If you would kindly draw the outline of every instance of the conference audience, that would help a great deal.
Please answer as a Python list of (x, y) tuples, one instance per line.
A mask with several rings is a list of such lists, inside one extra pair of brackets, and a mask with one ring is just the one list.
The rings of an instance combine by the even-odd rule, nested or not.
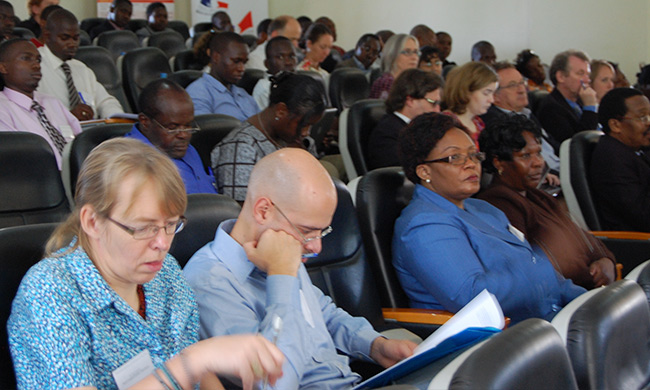
[[(302, 32), (307, 30), (301, 30), (301, 24), (293, 17), (286, 15), (281, 15), (274, 19), (270, 24), (268, 28), (268, 38), (270, 39), (279, 36), (285, 37), (289, 39), (293, 45), (297, 52), (298, 50), (298, 46), (301, 35)], [(268, 41), (258, 46), (249, 54), (249, 60), (246, 64), (246, 68), (265, 69), (264, 61), (266, 57), (265, 52)]]
[(494, 100), (494, 95), (498, 86), (498, 77), (494, 69), (483, 62), (476, 61), (467, 63), (453, 69), (447, 76), (443, 100), (443, 104), (446, 108), (444, 112), (458, 119), (468, 131), (478, 148), (478, 137), (481, 131), (485, 128), (485, 124), (479, 116), (487, 112)]
[(451, 52), (452, 48), (452, 37), (448, 33), (443, 31), (439, 31), (436, 35), (437, 39), (437, 46), (440, 52), (440, 58), (443, 62), (443, 68), (449, 65), (456, 65), (456, 63), (449, 60), (449, 56)]
[(529, 244), (524, 235), (512, 225), (501, 211), (484, 201), (470, 198), (480, 190), (481, 164), (486, 155), (479, 151), (464, 125), (451, 116), (435, 113), (428, 113), (415, 118), (400, 136), (399, 145), (405, 176), (416, 184), (412, 199), (395, 223), (393, 243), (393, 263), (402, 286), (409, 298), (412, 307), (448, 310), (455, 313), (485, 288), (495, 295), (505, 314), (514, 324), (530, 317), (537, 317), (549, 320), (566, 304), (585, 291), (557, 273), (543, 251)]
[(400, 160), (398, 154), (398, 136), (400, 132), (412, 119), (421, 114), (429, 112), (440, 112), (441, 95), (443, 84), (442, 80), (437, 74), (417, 69), (408, 69), (397, 77), (385, 102), (386, 113), (379, 121), (369, 136), (367, 149), (368, 155), (368, 164), (370, 169), (400, 165)]
[(216, 11), (211, 18), (212, 27), (215, 32), (234, 32), (234, 27), (231, 20), (230, 16), (226, 12), (222, 11)]
[(223, 114), (232, 116), (243, 122), (260, 111), (253, 97), (244, 90), (236, 85), (242, 77), (245, 69), (245, 65), (248, 59), (248, 48), (243, 38), (234, 32), (212, 33), (209, 44), (210, 54), (210, 71), (189, 85), (186, 89), (194, 104), (195, 116), (205, 114)]
[(329, 77), (329, 72), (321, 67), (320, 64), (329, 56), (333, 43), (333, 35), (331, 31), (326, 25), (319, 23), (313, 23), (306, 32), (306, 51), (304, 60), (297, 65), (297, 69), (302, 70), (313, 71), (319, 73), (327, 84)]
[(589, 172), (590, 183), (603, 230), (650, 232), (650, 158), (646, 152), (650, 146), (650, 101), (640, 91), (629, 88), (615, 88), (606, 94), (600, 102), (598, 117), (604, 133), (593, 152)]
[[(323, 24), (329, 29), (332, 34), (333, 40), (332, 44), (331, 49), (328, 56), (320, 63), (320, 67), (330, 73), (334, 70), (337, 64), (342, 61), (343, 57), (346, 53), (344, 49), (334, 43), (337, 41), (337, 35), (336, 26), (332, 19), (326, 16), (322, 16), (314, 21), (314, 24)], [(307, 49), (306, 44), (305, 40), (305, 49)]]
[[(193, 388), (200, 381), (204, 388), (222, 388), (215, 374), (240, 377), (245, 389), (251, 389), (254, 382), (268, 378), (272, 384), (282, 375), (283, 355), (278, 349), (262, 337), (253, 334), (199, 340), (199, 314), (193, 293), (183, 277), (178, 263), (168, 252), (175, 234), (183, 229), (186, 221), (183, 215), (187, 202), (183, 183), (173, 163), (161, 153), (138, 141), (118, 138), (104, 142), (90, 153), (80, 172), (73, 213), (54, 231), (47, 244), (45, 258), (31, 268), (22, 281), (12, 305), (12, 312), (7, 324), (9, 342), (19, 388), (83, 388), (110, 389), (124, 388), (145, 389)], [(133, 368), (134, 359), (139, 362), (136, 371), (143, 371), (139, 379), (115, 371), (121, 368)]]
[(92, 40), (104, 32), (118, 30), (125, 30), (131, 18), (133, 7), (131, 1), (127, 0), (113, 0), (110, 6), (107, 19), (91, 29), (89, 32), (90, 39)]
[(35, 38), (41, 36), (41, 30), (40, 17), (43, 10), (47, 7), (51, 5), (58, 5), (60, 0), (27, 0), (26, 4), (30, 18), (15, 24), (16, 27), (26, 28), (34, 33)]
[(615, 278), (615, 257), (598, 238), (576, 225), (563, 204), (545, 192), (538, 189), (539, 184), (544, 178), (545, 161), (542, 155), (541, 132), (533, 122), (521, 115), (512, 115), (496, 121), (485, 129), (479, 137), (480, 150), (487, 155), (482, 167), (488, 172), (494, 174), (493, 181), (488, 189), (479, 193), (478, 198), (487, 201), (505, 213), (510, 223), (522, 233), (531, 245), (541, 248), (558, 272), (578, 285), (589, 289), (612, 283)]
[(271, 85), (270, 77), (274, 76), (282, 72), (294, 72), (297, 65), (297, 60), (293, 45), (288, 38), (281, 36), (277, 36), (270, 39), (265, 46), (266, 57), (264, 64), (267, 69), (266, 75), (255, 84), (252, 95), (260, 109), (266, 108), (269, 104), (269, 100)]
[(476, 43), (472, 46), (471, 53), (471, 57), (472, 61), (478, 62), (482, 62), (486, 64), (491, 66), (496, 62), (497, 58), (494, 47), (490, 42), (482, 40)]
[(10, 39), (14, 37), (13, 32), (15, 25), (14, 17), (15, 17), (13, 5), (9, 2), (5, 0), (0, 0), (0, 41)]
[(369, 79), (372, 69), (371, 67), (378, 57), (381, 51), (381, 45), (379, 37), (374, 34), (364, 34), (359, 39), (356, 44), (355, 48), (351, 57), (338, 63), (335, 69), (344, 68), (356, 68), (365, 72)]
[(442, 75), (443, 66), (443, 62), (440, 58), (440, 52), (438, 48), (434, 46), (425, 46), (421, 48), (421, 52), (418, 64), (418, 68), (427, 71), (433, 72), (438, 75)]
[(64, 8), (57, 4), (53, 4), (48, 6), (43, 9), (40, 15), (39, 23), (41, 30), (41, 35), (28, 39), (38, 48), (44, 47), (45, 42), (45, 33), (47, 24), (47, 20), (50, 14), (53, 12)]
[(372, 83), (370, 94), (370, 98), (379, 99), (386, 99), (394, 81), (405, 69), (417, 68), (419, 57), (419, 46), (416, 38), (410, 35), (402, 34), (396, 34), (387, 39), (383, 47), (381, 53), (381, 68), (382, 75)]
[(423, 24), (418, 24), (412, 28), (409, 34), (417, 39), (419, 47), (422, 48), (426, 46), (435, 47), (437, 46), (437, 36), (433, 30), (429, 27)]
[(327, 104), (326, 96), (322, 84), (308, 76), (289, 73), (283, 73), (272, 80), (269, 105), (258, 114), (251, 117), (240, 126), (229, 133), (214, 149), (211, 154), (212, 167), (217, 177), (218, 191), (240, 202), (245, 201), (250, 174), (254, 165), (265, 156), (281, 148), (290, 147), (304, 148), (302, 141), (309, 135), (310, 127), (320, 120)]
[(153, 2), (148, 5), (146, 9), (146, 13), (147, 25), (137, 30), (136, 34), (141, 41), (157, 32), (168, 31), (175, 31), (168, 27), (168, 13), (164, 4), (160, 2)]

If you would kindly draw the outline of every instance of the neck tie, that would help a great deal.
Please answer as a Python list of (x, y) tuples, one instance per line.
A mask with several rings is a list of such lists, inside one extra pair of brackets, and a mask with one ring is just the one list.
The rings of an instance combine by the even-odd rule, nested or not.
[(67, 142), (61, 133), (56, 129), (44, 114), (43, 108), (40, 104), (33, 100), (32, 104), (31, 109), (37, 113), (39, 121), (42, 126), (46, 131), (56, 146), (61, 155)]
[(69, 95), (70, 109), (72, 109), (82, 102), (81, 101), (71, 75), (71, 71), (69, 66), (65, 61), (61, 65), (66, 77), (66, 83)]

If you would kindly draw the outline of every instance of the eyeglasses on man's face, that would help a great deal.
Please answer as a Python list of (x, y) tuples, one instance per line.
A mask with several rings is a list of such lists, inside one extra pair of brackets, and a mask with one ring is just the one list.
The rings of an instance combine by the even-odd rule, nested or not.
[(333, 228), (329, 226), (319, 231), (317, 229), (318, 235), (311, 237), (306, 237), (312, 232), (304, 233), (282, 212), (282, 211), (275, 203), (271, 201), (271, 203), (277, 210), (280, 214), (292, 227), (298, 234), (302, 240), (302, 244), (304, 245), (315, 240), (321, 239), (323, 238), (332, 232)]
[(180, 133), (186, 133), (193, 134), (201, 130), (200, 129), (194, 120), (190, 125), (174, 125), (167, 127), (161, 124), (154, 118), (148, 116), (155, 124), (161, 128), (170, 135), (174, 136)]

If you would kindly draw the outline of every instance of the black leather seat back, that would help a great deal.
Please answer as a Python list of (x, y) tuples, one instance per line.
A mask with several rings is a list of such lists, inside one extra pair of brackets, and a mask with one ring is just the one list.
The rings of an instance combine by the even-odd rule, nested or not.
[(92, 44), (92, 40), (91, 40), (89, 35), (86, 31), (81, 29), (79, 32), (80, 36), (80, 47), (91, 46)]
[(548, 94), (549, 96), (549, 92), (545, 90), (535, 90), (533, 91), (529, 91), (528, 94), (529, 107), (533, 113), (537, 112), (537, 108), (538, 109), (541, 102)]
[(603, 289), (580, 306), (573, 314), (569, 322), (566, 344), (578, 384), (581, 389), (630, 389), (648, 386), (650, 379), (650, 310), (645, 292), (638, 284), (630, 280), (620, 280)]
[(637, 279), (637, 283), (641, 286), (645, 293), (649, 303), (650, 303), (650, 264), (648, 264), (641, 272), (639, 275)]
[(14, 36), (26, 39), (30, 39), (35, 38), (34, 33), (30, 30), (26, 28), (20, 27), (14, 27), (13, 34)]
[(76, 136), (71, 145), (69, 158), (70, 178), (70, 188), (73, 196), (75, 194), (77, 179), (83, 163), (91, 151), (102, 142), (112, 138), (121, 137), (128, 133), (134, 124), (119, 123), (121, 124), (105, 124), (93, 127), (86, 130)]
[(185, 41), (181, 34), (175, 31), (162, 31), (160, 32), (156, 32), (149, 37), (147, 42), (147, 46), (152, 47), (156, 47), (162, 50), (169, 59), (180, 52), (186, 50)]
[(237, 118), (222, 114), (205, 114), (194, 117), (201, 131), (192, 135), (191, 143), (196, 149), (206, 169), (211, 166), (210, 155), (215, 146), (231, 131), (242, 124)]
[(563, 341), (551, 324), (541, 319), (533, 318), (524, 321), (490, 338), (469, 356), (458, 368), (452, 378), (449, 389), (459, 390), (464, 389), (528, 389), (532, 390), (559, 389), (569, 390), (578, 388)]
[(212, 28), (212, 24), (209, 22), (200, 22), (202, 23), (198, 23), (193, 26), (193, 36), (197, 36), (199, 34), (204, 33), (208, 31)]
[(96, 45), (106, 48), (112, 55), (114, 62), (121, 54), (127, 53), (140, 47), (140, 43), (136, 35), (132, 31), (126, 30), (113, 30), (101, 33), (97, 38)]
[(187, 86), (196, 80), (202, 77), (203, 73), (199, 70), (193, 70), (188, 69), (184, 70), (175, 71), (174, 73), (170, 74), (168, 78), (182, 86), (183, 88), (187, 88)]
[(53, 150), (45, 139), (38, 135), (25, 132), (0, 132), (0, 189), (0, 228), (4, 227), (49, 222), (57, 222), (65, 218), (70, 211), (60, 172), (58, 168)]
[(355, 68), (340, 68), (335, 70), (330, 74), (329, 87), (329, 94), (332, 105), (340, 112), (347, 108), (351, 107), (357, 101), (368, 98), (370, 91), (370, 85), (363, 71)]
[(312, 78), (321, 84), (323, 88), (323, 91), (327, 100), (327, 104), (330, 105), (329, 96), (327, 92), (327, 87), (326, 89), (327, 84), (322, 74), (315, 71), (309, 70), (296, 70), (296, 74), (299, 74), (311, 77)]
[(210, 194), (190, 194), (188, 197), (188, 205), (185, 215), (188, 221), (186, 227), (176, 235), (169, 251), (178, 261), (181, 267), (184, 267), (194, 253), (208, 243), (214, 240), (215, 235), (218, 225), (225, 220), (237, 217), (241, 209), (238, 203), (233, 199), (224, 195)]
[(307, 261), (306, 266), (313, 283), (322, 290), (324, 294), (329, 295), (338, 306), (355, 316), (363, 316), (376, 327), (381, 327), (384, 323), (379, 302), (379, 298), (376, 293), (377, 289), (371, 270), (366, 260), (354, 206), (348, 190), (342, 182), (335, 181), (338, 197), (338, 204), (332, 222), (333, 231), (322, 240), (322, 251), (318, 257)]
[(197, 61), (192, 50), (184, 50), (177, 53), (173, 58), (172, 62), (174, 71), (189, 70), (193, 70), (202, 71), (203, 67)]
[(392, 264), (392, 241), (395, 221), (410, 201), (415, 185), (406, 178), (401, 168), (397, 167), (388, 167), (374, 170), (364, 175), (358, 184), (356, 202), (360, 228), (368, 261), (371, 266), (378, 283), (382, 307), (396, 308), (409, 306), (408, 298), (402, 288)]
[(589, 181), (589, 170), (591, 162), (591, 156), (603, 132), (594, 130), (580, 132), (572, 137), (570, 145), (570, 178), (572, 187), (586, 223), (590, 230), (602, 230), (595, 203), (593, 198)]
[(368, 171), (367, 159), (368, 155), (367, 146), (370, 138), (370, 134), (386, 111), (383, 100), (375, 99), (365, 99), (356, 102), (350, 108), (347, 119), (347, 133), (348, 149), (353, 163), (358, 175), (365, 175)]
[(130, 109), (122, 84), (118, 70), (113, 60), (111, 53), (105, 48), (98, 46), (83, 46), (78, 49), (75, 58), (83, 63), (93, 70), (98, 82), (103, 85), (107, 92), (116, 98), (121, 104), (125, 111), (129, 111)]
[(168, 28), (169, 28), (181, 34), (181, 35), (185, 41), (190, 37), (189, 29), (188, 24), (181, 20), (172, 20), (168, 22)]
[(88, 33), (96, 26), (100, 24), (106, 20), (106, 18), (92, 17), (93, 18), (89, 18), (83, 19), (80, 23), (80, 29), (85, 31)]
[(146, 19), (137, 19), (133, 18), (131, 19), (130, 19), (126, 27), (126, 29), (131, 31), (136, 32), (140, 29), (146, 27), (148, 23)]
[[(248, 94), (252, 95), (255, 86), (259, 80), (265, 77), (266, 71), (259, 69), (250, 68), (245, 70), (243, 76), (236, 85), (246, 90)], [(261, 110), (267, 107), (260, 107)]]
[(0, 319), (0, 389), (16, 389), (14, 369), (9, 349), (6, 324), (11, 312), (11, 305), (23, 277), (31, 266), (35, 264), (43, 258), (44, 251), (47, 240), (58, 224), (54, 223), (44, 223), (0, 229), (0, 259), (2, 272), (0, 274)]
[(171, 68), (165, 55), (160, 49), (153, 47), (146, 47), (133, 50), (125, 54), (122, 60), (122, 81), (128, 101), (134, 112), (141, 112), (137, 101), (141, 91), (145, 88), (148, 83), (157, 79), (167, 77), (171, 73)]

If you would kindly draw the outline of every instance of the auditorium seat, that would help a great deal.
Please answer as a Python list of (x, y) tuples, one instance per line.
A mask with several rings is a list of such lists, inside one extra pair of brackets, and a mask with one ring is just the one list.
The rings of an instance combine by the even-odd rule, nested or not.
[(169, 28), (179, 33), (180, 33), (184, 40), (185, 42), (190, 36), (190, 34), (188, 24), (181, 20), (170, 20), (168, 23), (168, 28)]
[(246, 90), (249, 95), (252, 95), (255, 86), (259, 80), (265, 78), (266, 71), (260, 69), (248, 68), (247, 70), (246, 68), (242, 77), (236, 85)]
[(190, 194), (188, 197), (188, 205), (184, 215), (187, 219), (187, 224), (181, 232), (177, 233), (171, 245), (169, 253), (173, 255), (183, 268), (194, 253), (206, 244), (214, 240), (217, 227), (223, 221), (228, 219), (237, 218), (241, 208), (235, 200), (225, 195), (209, 194)]
[(152, 47), (145, 47), (136, 49), (125, 54), (121, 59), (122, 81), (126, 95), (133, 112), (139, 112), (140, 109), (137, 101), (140, 93), (148, 83), (157, 79), (166, 77), (171, 73), (171, 69), (165, 55), (160, 49)]
[(194, 25), (191, 30), (191, 35), (194, 37), (202, 33), (207, 32), (212, 28), (212, 24), (209, 22), (202, 22)]
[(257, 36), (249, 34), (244, 34), (240, 36), (244, 39), (249, 49), (249, 52), (251, 52), (256, 48), (258, 39)]
[(29, 39), (35, 38), (35, 37), (34, 33), (30, 30), (26, 28), (20, 27), (14, 27), (13, 34), (15, 36), (20, 38)]
[(156, 32), (149, 37), (145, 39), (146, 43), (146, 46), (152, 47), (156, 47), (162, 50), (169, 59), (180, 52), (186, 50), (185, 41), (182, 36), (182, 35), (175, 31), (163, 31), (161, 32)]
[(135, 33), (136, 32), (140, 29), (146, 27), (148, 23), (146, 19), (137, 19), (131, 18), (133, 19), (130, 19), (126, 27), (126, 29), (131, 31)]
[(84, 30), (80, 30), (79, 32), (80, 38), (80, 47), (90, 46), (92, 45), (92, 41), (90, 38), (89, 34)]
[(541, 101), (547, 96), (549, 95), (549, 92), (545, 90), (536, 90), (532, 91), (529, 91), (528, 94), (529, 107), (533, 113), (537, 112), (538, 109)]
[(192, 50), (184, 50), (179, 52), (169, 60), (174, 71), (187, 70), (195, 70), (202, 71), (203, 67), (197, 61)]
[(428, 389), (452, 389), (456, 390), (485, 389), (514, 389), (541, 390), (550, 389), (577, 390), (578, 388), (572, 369), (568, 354), (563, 341), (551, 324), (542, 319), (532, 318), (506, 329), (463, 353), (442, 369), (431, 381)]
[(349, 109), (343, 111), (339, 120), (339, 144), (341, 153), (349, 181), (368, 172), (367, 155), (367, 147), (371, 131), (372, 131), (381, 118), (386, 112), (383, 100), (375, 99), (366, 99), (355, 102)]
[(36, 134), (24, 132), (0, 132), (0, 200), (0, 228), (4, 227), (40, 223), (61, 221), (70, 212), (70, 208), (53, 150), (44, 138)]
[(96, 26), (100, 24), (106, 20), (106, 18), (94, 17), (90, 17), (92, 18), (87, 18), (82, 20), (80, 23), (80, 29), (85, 31), (88, 33)]
[(98, 82), (103, 85), (107, 92), (116, 98), (122, 106), (125, 112), (131, 112), (131, 110), (122, 86), (122, 82), (117, 68), (113, 60), (111, 53), (105, 48), (97, 46), (84, 46), (78, 48), (75, 58), (83, 63), (93, 70)]
[(100, 34), (95, 38), (94, 43), (97, 46), (105, 47), (111, 54), (114, 61), (122, 54), (127, 53), (140, 47), (140, 43), (136, 35), (132, 31), (124, 30), (115, 30), (111, 31), (107, 31)]
[[(44, 223), (23, 226), (7, 227), (0, 230), (0, 266), (1, 270), (0, 277), (0, 389), (16, 389), (14, 370), (9, 348), (6, 324), (11, 312), (11, 305), (23, 277), (31, 266), (35, 264), (43, 258), (45, 245), (50, 235), (58, 225), (58, 223)], [(33, 336), (37, 338), (38, 334)]]
[(587, 292), (586, 299), (575, 298), (579, 301), (570, 303), (556, 315), (552, 323), (565, 341), (579, 388), (584, 389), (631, 389), (646, 388), (650, 382), (650, 307), (643, 289), (632, 280), (620, 280), (608, 286)]
[(201, 130), (192, 135), (191, 143), (196, 149), (206, 169), (211, 166), (210, 155), (215, 146), (231, 131), (242, 123), (236, 118), (222, 114), (203, 114), (195, 117), (195, 121)]
[(180, 70), (172, 73), (168, 76), (169, 79), (177, 83), (183, 87), (183, 88), (187, 88), (187, 86), (199, 78), (202, 78), (203, 72), (196, 70)]
[(649, 303), (650, 303), (650, 260), (646, 260), (646, 261), (637, 266), (637, 267), (626, 275), (625, 279), (634, 281), (642, 287), (645, 293)]
[(133, 124), (121, 123), (117, 124), (106, 124), (95, 126), (84, 131), (75, 137), (70, 146), (70, 152), (68, 160), (68, 165), (70, 181), (70, 186), (71, 194), (75, 193), (77, 179), (83, 163), (90, 152), (97, 146), (104, 141), (109, 139), (123, 136), (131, 130)]
[(323, 87), (323, 91), (325, 92), (328, 102), (328, 106), (330, 104), (329, 100), (329, 96), (327, 94), (327, 83), (325, 79), (322, 74), (315, 71), (309, 70), (301, 70), (299, 69), (294, 73), (308, 76), (319, 82)]
[(357, 101), (368, 98), (370, 91), (370, 85), (363, 71), (355, 68), (340, 68), (335, 70), (330, 74), (329, 87), (329, 94), (332, 106), (336, 108), (340, 112), (347, 108), (351, 107)]

